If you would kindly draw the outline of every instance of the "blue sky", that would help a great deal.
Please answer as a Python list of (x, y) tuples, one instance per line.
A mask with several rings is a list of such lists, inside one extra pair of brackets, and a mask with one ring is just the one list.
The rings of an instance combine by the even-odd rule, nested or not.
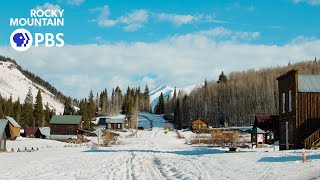
[[(3, 28), (1, 35), (1, 44), (9, 45), (8, 37), (15, 28), (9, 26), (9, 19), (12, 17), (29, 17), (29, 10), (38, 6), (42, 6), (46, 3), (60, 6), (60, 8), (65, 10), (65, 27), (43, 28), (29, 28), (34, 32), (38, 31), (43, 32), (47, 31), (58, 32), (64, 32), (66, 44), (87, 44), (105, 42), (117, 42), (122, 41), (127, 42), (138, 41), (151, 42), (160, 40), (166, 37), (178, 34), (183, 34), (222, 26), (226, 29), (249, 32), (259, 32), (261, 36), (250, 43), (276, 44), (279, 45), (287, 43), (297, 36), (301, 36), (319, 38), (320, 34), (320, 23), (317, 15), (320, 9), (317, 4), (310, 4), (317, 1), (303, 2), (298, 3), (291, 0), (238, 1), (231, 0), (221, 1), (202, 1), (194, 0), (182, 1), (178, 0), (162, 1), (161, 0), (155, 1), (144, 0), (134, 1), (130, 0), (124, 1), (115, 0), (111, 1), (103, 0), (95, 1), (75, 0), (39, 1), (28, 1), (28, 4), (23, 0), (8, 1), (2, 1), (0, 9), (1, 13), (0, 21)], [(113, 26), (99, 26), (93, 19), (97, 19), (102, 12), (98, 9), (106, 6), (110, 9), (108, 14), (104, 19), (116, 20), (121, 17), (125, 17), (140, 9), (145, 11), (146, 20), (140, 23), (142, 27), (129, 31), (123, 30), (129, 24), (119, 23)], [(175, 24), (172, 19), (177, 15), (186, 16), (208, 16), (206, 17), (198, 17), (198, 20), (191, 20), (179, 25)], [(169, 15), (166, 20), (161, 20), (158, 16), (162, 14)], [(20, 3), (25, 5), (16, 5)]]
[[(122, 87), (139, 85), (143, 86), (147, 83), (152, 87), (163, 83), (168, 85), (181, 87), (202, 82), (205, 78), (215, 80), (222, 69), (228, 72), (286, 64), (320, 56), (318, 49), (320, 34), (319, 12), (320, 8), (320, 0), (281, 0), (239, 1), (232, 0), (220, 1), (191, 0), (185, 1), (172, 0), (168, 1), (158, 0), (153, 1), (147, 0), (132, 1), (108, 0), (91, 1), (87, 0), (65, 0), (41, 1), (10, 0), (1, 2), (0, 11), (1, 30), (0, 35), (0, 54), (14, 58), (25, 68), (43, 77), (65, 93), (79, 98), (87, 95), (90, 90), (99, 91), (106, 87), (110, 89), (114, 86), (118, 85)], [(17, 27), (9, 27), (10, 18), (28, 17), (30, 10), (35, 8), (56, 8), (65, 10), (65, 27), (25, 27), (32, 32), (50, 32), (54, 33), (63, 32), (66, 45), (61, 48), (32, 48), (26, 52), (17, 52), (10, 49), (9, 36)]]

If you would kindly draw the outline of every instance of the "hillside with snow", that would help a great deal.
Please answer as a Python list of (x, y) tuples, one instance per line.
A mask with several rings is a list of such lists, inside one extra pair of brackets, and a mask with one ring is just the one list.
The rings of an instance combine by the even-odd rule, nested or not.
[[(158, 103), (161, 92), (166, 100), (169, 96), (172, 97), (173, 97), (174, 93), (174, 87), (172, 87), (165, 85), (161, 85), (150, 91), (150, 102), (153, 110), (155, 106)], [(199, 84), (192, 85), (181, 88), (176, 88), (176, 93), (178, 94), (179, 91), (185, 94), (189, 95), (192, 91), (193, 90), (201, 87), (202, 85), (203, 87), (203, 83), (199, 83)]]
[(56, 111), (56, 115), (57, 114), (63, 113), (64, 107), (63, 103), (62, 103), (50, 92), (45, 88), (36, 83), (35, 83), (29, 79), (18, 70), (16, 64), (15, 64), (11, 62), (4, 62), (0, 61), (0, 93), (2, 97), (7, 99), (11, 96), (14, 102), (15, 101), (19, 99), (17, 98), (20, 98), (20, 102), (23, 103), (27, 94), (29, 90), (30, 89), (32, 93), (34, 101), (35, 103), (35, 98), (39, 88), (41, 91), (41, 93), (44, 105), (48, 105), (49, 108)]

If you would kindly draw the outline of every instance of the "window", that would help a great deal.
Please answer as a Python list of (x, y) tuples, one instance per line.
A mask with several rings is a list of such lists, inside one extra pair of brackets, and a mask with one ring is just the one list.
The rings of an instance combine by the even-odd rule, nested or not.
[(290, 89), (289, 94), (289, 110), (287, 111), (291, 112), (292, 110), (292, 92)]
[(285, 113), (285, 93), (282, 93), (282, 113)]
[(74, 127), (72, 125), (68, 125), (69, 130), (70, 129)]

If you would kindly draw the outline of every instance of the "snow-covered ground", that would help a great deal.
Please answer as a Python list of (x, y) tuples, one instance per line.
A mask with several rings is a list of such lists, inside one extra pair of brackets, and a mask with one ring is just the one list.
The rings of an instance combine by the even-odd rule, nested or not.
[(16, 65), (10, 62), (0, 62), (0, 92), (1, 96), (8, 99), (11, 95), (14, 101), (16, 101), (19, 97), (22, 104), (30, 88), (33, 95), (34, 101), (38, 91), (40, 88), (42, 92), (43, 104), (46, 105), (48, 104), (50, 109), (54, 109), (57, 115), (58, 114), (63, 113), (64, 107), (63, 103), (59, 102), (52, 93), (51, 93), (45, 88), (33, 82), (21, 73), (16, 67)]
[[(154, 127), (152, 131), (138, 131), (137, 137), (125, 138), (121, 138), (118, 145), (96, 149), (92, 149), (86, 146), (70, 147), (63, 147), (67, 144), (55, 141), (31, 139), (20, 139), (20, 141), (9, 141), (7, 146), (27, 146), (27, 144), (36, 146), (51, 146), (35, 152), (5, 153), (0, 153), (0, 179), (121, 179), (149, 179), (153, 180), (158, 179), (271, 179), (320, 179), (320, 150), (306, 151), (308, 162), (303, 164), (301, 156), (302, 150), (290, 151), (275, 151), (270, 147), (257, 150), (252, 148), (250, 152), (224, 153), (228, 149), (216, 148), (209, 148), (203, 145), (189, 145), (185, 144), (185, 139), (178, 139), (176, 132), (172, 131), (165, 135), (163, 127)], [(156, 122), (160, 120), (163, 124), (163, 120), (152, 119)]]

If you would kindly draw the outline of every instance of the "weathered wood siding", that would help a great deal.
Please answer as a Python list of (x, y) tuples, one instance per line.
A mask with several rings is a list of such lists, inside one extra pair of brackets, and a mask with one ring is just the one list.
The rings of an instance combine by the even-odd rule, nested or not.
[[(282, 150), (286, 148), (285, 145), (286, 134), (285, 127), (285, 123), (288, 122), (289, 126), (289, 148), (292, 149), (304, 148), (303, 141), (313, 133), (320, 128), (320, 93), (316, 92), (298, 92), (298, 70), (292, 70), (288, 72), (288, 73), (277, 78), (278, 82), (279, 90), (279, 115), (280, 119), (279, 130), (280, 130), (279, 139), (280, 149)], [(289, 93), (290, 89), (292, 93), (292, 110), (293, 111), (289, 112)], [(283, 114), (282, 101), (282, 93), (285, 93), (285, 111)]]
[(304, 139), (311, 135), (314, 132), (320, 128), (320, 93), (298, 93), (298, 107), (299, 107), (297, 112), (298, 118), (298, 124), (300, 131), (300, 135), (302, 139)]
[[(296, 113), (298, 109), (297, 102), (297, 81), (298, 77), (297, 75), (297, 71), (293, 70), (291, 70), (286, 74), (278, 78), (279, 98), (279, 145), (282, 150), (286, 148), (286, 127), (285, 125), (287, 121), (288, 123), (289, 137), (289, 148), (292, 149), (296, 149), (296, 142), (299, 138), (297, 126), (297, 122)], [(289, 91), (291, 91), (291, 103), (292, 111), (289, 112)], [(285, 103), (284, 112), (283, 109), (283, 96), (282, 98), (283, 92), (285, 95)]]
[(11, 140), (15, 140), (16, 138), (20, 136), (20, 129), (22, 129), (18, 127), (14, 127), (9, 121), (8, 125), (9, 123), (9, 127), (11, 134), (10, 140), (11, 138)]
[(73, 125), (65, 124), (51, 124), (50, 127), (51, 128), (50, 131), (51, 135), (77, 135), (77, 129), (80, 129), (80, 124), (76, 125), (72, 124)]

